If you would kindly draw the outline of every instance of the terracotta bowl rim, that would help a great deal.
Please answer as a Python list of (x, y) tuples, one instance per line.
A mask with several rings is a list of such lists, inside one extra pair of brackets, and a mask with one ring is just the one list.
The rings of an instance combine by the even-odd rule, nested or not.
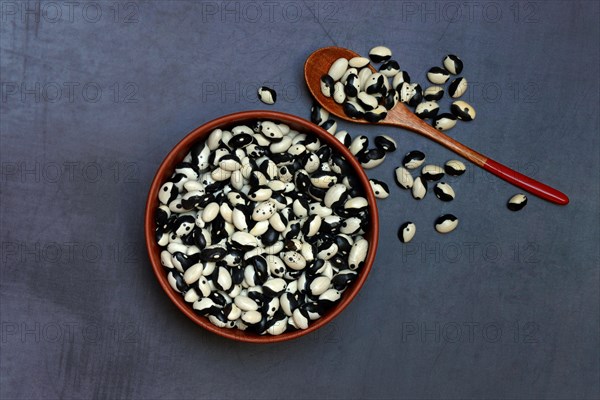
[[(356, 296), (364, 284), (372, 268), (377, 250), (379, 234), (378, 215), (376, 200), (364, 170), (347, 148), (332, 135), (322, 128), (311, 122), (297, 116), (281, 112), (261, 110), (252, 110), (228, 114), (212, 120), (198, 127), (189, 133), (176, 145), (168, 153), (160, 165), (152, 181), (146, 202), (145, 217), (145, 239), (147, 251), (154, 273), (163, 289), (174, 304), (191, 320), (209, 331), (226, 338), (244, 342), (261, 343), (271, 343), (291, 340), (315, 331), (330, 322), (342, 312)], [(343, 155), (350, 164), (362, 185), (369, 205), (369, 230), (364, 236), (369, 242), (369, 252), (357, 278), (343, 294), (339, 302), (318, 320), (312, 321), (308, 328), (278, 335), (260, 335), (235, 329), (219, 328), (211, 323), (206, 317), (196, 314), (190, 303), (186, 303), (181, 295), (173, 290), (167, 280), (167, 274), (160, 261), (160, 249), (155, 240), (154, 223), (155, 210), (158, 205), (157, 193), (159, 189), (172, 173), (175, 164), (183, 158), (193, 143), (207, 137), (215, 128), (225, 128), (251, 120), (271, 120), (289, 125), (303, 133), (316, 135), (322, 143), (324, 142)]]

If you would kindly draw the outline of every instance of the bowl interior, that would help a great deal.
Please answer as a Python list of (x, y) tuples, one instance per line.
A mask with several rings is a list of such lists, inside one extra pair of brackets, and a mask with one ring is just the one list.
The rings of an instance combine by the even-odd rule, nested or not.
[[(345, 308), (356, 295), (364, 283), (372, 267), (378, 243), (378, 215), (376, 201), (366, 175), (359, 163), (343, 144), (325, 130), (308, 121), (293, 115), (269, 111), (246, 111), (220, 117), (197, 128), (180, 141), (169, 153), (160, 166), (153, 180), (147, 199), (145, 214), (145, 237), (148, 253), (154, 273), (163, 289), (180, 310), (196, 323), (204, 328), (221, 336), (240, 341), (263, 343), (276, 342), (292, 339), (312, 332), (331, 321)], [(154, 234), (155, 224), (154, 219), (155, 211), (158, 206), (158, 192), (163, 183), (169, 179), (175, 167), (187, 154), (192, 144), (205, 139), (215, 128), (228, 129), (254, 120), (269, 120), (286, 124), (293, 129), (303, 133), (316, 135), (322, 143), (326, 143), (345, 157), (359, 179), (369, 204), (369, 227), (364, 237), (370, 242), (367, 256), (357, 278), (346, 290), (339, 301), (319, 319), (311, 322), (307, 329), (284, 333), (280, 335), (260, 335), (235, 329), (220, 328), (209, 322), (207, 318), (196, 313), (190, 303), (186, 303), (181, 295), (173, 290), (167, 281), (167, 273), (160, 261), (160, 246), (156, 243)]]

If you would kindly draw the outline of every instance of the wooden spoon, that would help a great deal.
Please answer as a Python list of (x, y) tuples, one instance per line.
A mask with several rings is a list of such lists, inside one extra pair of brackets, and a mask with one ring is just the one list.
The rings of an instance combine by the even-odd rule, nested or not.
[[(569, 201), (568, 197), (559, 191), (509, 168), (471, 149), (432, 127), (419, 118), (402, 103), (398, 103), (393, 109), (389, 110), (386, 118), (377, 124), (389, 125), (407, 129), (424, 136), (446, 147), (466, 159), (510, 183), (535, 195), (544, 199), (560, 205), (566, 205)], [(322, 75), (326, 74), (334, 61), (342, 57), (348, 59), (359, 56), (358, 54), (348, 49), (337, 47), (329, 47), (319, 49), (310, 55), (306, 61), (304, 70), (306, 83), (314, 98), (330, 113), (339, 118), (355, 123), (370, 124), (367, 120), (352, 119), (345, 114), (341, 105), (334, 102), (333, 98), (324, 97), (320, 89), (320, 79)]]

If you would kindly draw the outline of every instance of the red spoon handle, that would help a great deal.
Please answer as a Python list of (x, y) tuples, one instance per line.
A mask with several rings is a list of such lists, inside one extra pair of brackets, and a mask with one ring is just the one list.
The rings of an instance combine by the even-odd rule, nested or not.
[(485, 170), (497, 176), (514, 185), (548, 201), (561, 205), (565, 205), (569, 203), (569, 198), (564, 193), (526, 176), (508, 167), (488, 158), (482, 166)]
[(481, 154), (441, 132), (435, 129), (425, 122), (417, 118), (405, 107), (396, 107), (391, 110), (387, 117), (392, 117), (386, 123), (408, 129), (420, 134), (442, 145), (468, 160), (481, 167), (487, 171), (514, 185), (546, 200), (560, 205), (564, 205), (568, 204), (569, 200), (567, 196), (559, 191), (526, 176)]

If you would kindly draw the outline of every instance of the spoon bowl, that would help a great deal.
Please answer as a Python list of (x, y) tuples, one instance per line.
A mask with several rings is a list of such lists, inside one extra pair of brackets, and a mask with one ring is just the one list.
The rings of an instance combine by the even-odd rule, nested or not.
[[(370, 124), (365, 120), (353, 119), (347, 116), (343, 110), (342, 105), (335, 102), (332, 97), (327, 97), (320, 91), (320, 77), (328, 73), (329, 68), (337, 59), (342, 58), (351, 59), (360, 55), (348, 49), (337, 47), (328, 47), (322, 48), (312, 53), (306, 61), (304, 70), (305, 80), (312, 95), (329, 113), (341, 119), (360, 124)], [(374, 73), (376, 71), (369, 63), (369, 67)]]
[[(320, 88), (320, 77), (327, 74), (334, 61), (340, 58), (350, 59), (360, 55), (348, 49), (337, 47), (325, 47), (317, 50), (310, 55), (305, 63), (304, 70), (305, 80), (309, 90), (317, 102), (331, 114), (341, 119), (355, 123), (387, 125), (407, 129), (426, 137), (442, 145), (478, 166), (508, 182), (541, 198), (560, 205), (567, 205), (569, 200), (566, 195), (555, 189), (524, 175), (477, 152), (434, 128), (419, 118), (404, 104), (399, 103), (388, 112), (386, 118), (376, 123), (371, 123), (362, 119), (353, 119), (345, 114), (342, 105), (338, 104), (331, 98), (324, 96)], [(370, 68), (373, 72), (377, 71), (369, 64)]]

